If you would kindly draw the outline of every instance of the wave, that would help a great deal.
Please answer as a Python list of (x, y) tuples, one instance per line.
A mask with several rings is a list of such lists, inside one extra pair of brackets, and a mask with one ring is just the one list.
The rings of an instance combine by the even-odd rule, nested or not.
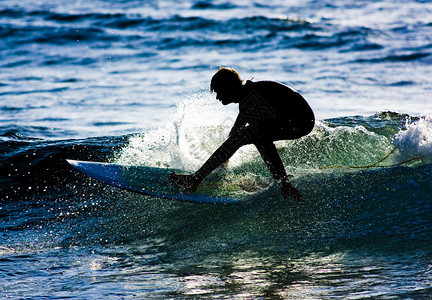
[[(402, 62), (409, 63), (417, 61), (428, 62), (430, 58), (427, 45), (409, 48), (403, 47), (395, 43), (389, 48), (382, 36), (387, 34), (392, 35), (393, 28), (386, 30), (363, 26), (341, 26), (325, 20), (316, 22), (306, 19), (284, 16), (262, 15), (258, 14), (236, 18), (234, 14), (224, 18), (204, 14), (190, 16), (177, 14), (158, 17), (134, 13), (108, 13), (102, 12), (70, 13), (42, 10), (30, 10), (23, 8), (8, 8), (0, 11), (0, 15), (5, 21), (0, 27), (0, 36), (9, 46), (1, 49), (0, 55), (5, 61), (2, 67), (13, 68), (31, 65), (37, 63), (42, 66), (71, 65), (88, 65), (93, 66), (106, 61), (96, 49), (123, 49), (109, 55), (111, 62), (122, 60), (128, 62), (132, 58), (151, 57), (158, 55), (160, 51), (170, 51), (184, 48), (193, 49), (197, 52), (219, 50), (240, 52), (275, 51), (286, 49), (298, 49), (306, 51), (334, 51), (353, 54), (346, 63), (365, 64)], [(28, 55), (19, 55), (20, 51), (11, 52), (11, 48), (18, 50), (29, 44), (37, 44), (42, 48), (56, 46), (71, 48), (51, 56), (42, 49)], [(219, 5), (199, 1), (192, 10), (225, 9), (223, 4)], [(419, 23), (414, 29), (426, 37), (429, 28), (428, 24)], [(400, 34), (409, 39), (414, 31), (407, 25)], [(76, 46), (86, 49), (84, 56), (76, 54)]]
[[(141, 134), (136, 134), (117, 137), (103, 137), (78, 140), (47, 140), (31, 137), (36, 133), (48, 130), (43, 128), (12, 127), (4, 128), (0, 140), (0, 147), (2, 154), (0, 158), (2, 191), (13, 192), (13, 197), (19, 199), (21, 195), (14, 187), (21, 186), (32, 187), (32, 192), (50, 185), (50, 180), (54, 179), (55, 185), (62, 182), (62, 176), (69, 184), (71, 171), (64, 160), (68, 159), (110, 161), (127, 165), (142, 165), (195, 171), (225, 139), (234, 120), (235, 113), (227, 113), (206, 104), (199, 106), (193, 101), (181, 104), (173, 121), (160, 128)], [(385, 175), (386, 169), (399, 166), (413, 168), (430, 164), (432, 160), (432, 120), (428, 117), (411, 117), (405, 114), (382, 112), (368, 117), (359, 116), (330, 119), (317, 122), (313, 132), (307, 136), (295, 141), (277, 141), (276, 145), (288, 172), (296, 178), (326, 174), (339, 175), (371, 169), (381, 170)], [(217, 173), (225, 174), (230, 183), (243, 186), (246, 192), (261, 190), (262, 186), (269, 187), (274, 180), (253, 145), (243, 146)]]
[[(281, 227), (285, 233), (282, 244), (303, 249), (311, 247), (311, 237), (319, 246), (354, 244), (385, 240), (393, 246), (403, 237), (421, 243), (432, 238), (423, 225), (431, 221), (427, 203), (431, 200), (429, 179), (432, 168), (432, 121), (429, 117), (419, 118), (391, 112), (383, 112), (367, 117), (358, 116), (330, 119), (319, 122), (311, 134), (297, 141), (278, 142), (278, 149), (289, 173), (295, 176), (292, 181), (304, 195), (305, 203), (298, 205), (290, 201), (282, 202), (279, 189), (253, 146), (243, 147), (230, 159), (229, 163), (217, 172), (221, 181), (242, 187), (249, 200), (240, 208), (227, 209), (223, 226), (218, 218), (212, 226), (226, 228), (228, 221), (235, 230), (233, 235), (256, 232), (253, 236), (263, 248), (274, 242), (267, 242), (275, 228)], [(141, 135), (131, 136), (129, 141), (113, 161), (125, 164), (138, 164), (195, 170), (221, 142), (229, 131), (230, 126), (224, 117), (213, 113), (213, 118), (209, 119), (204, 108), (198, 118), (195, 112), (196, 106), (189, 110), (186, 103), (179, 111), (174, 123), (160, 129)], [(254, 222), (260, 218), (267, 220), (270, 215), (273, 220), (262, 227)], [(193, 225), (194, 230), (208, 226), (208, 222)], [(250, 217), (254, 220), (243, 226), (238, 223)], [(316, 242), (317, 236), (328, 241)], [(299, 230), (293, 233), (286, 233), (291, 230)], [(245, 238), (236, 236), (235, 240)]]
[(1, 134), (0, 143), (0, 185), (0, 201), (19, 201), (33, 198), (36, 195), (45, 191), (50, 190), (62, 189), (62, 186), (81, 178), (71, 171), (65, 160), (70, 157), (85, 160), (107, 160), (119, 146), (123, 144), (127, 137), (106, 137), (90, 138), (82, 140), (57, 140), (49, 141), (25, 135), (34, 132), (37, 128), (30, 128), (30, 131), (24, 128), (23, 130), (8, 130)]
[[(24, 238), (26, 246), (32, 248), (80, 245), (138, 243), (143, 240), (163, 240), (161, 252), (169, 252), (172, 259), (251, 248), (259, 252), (271, 249), (294, 255), (331, 249), (367, 247), (427, 247), (432, 237), (429, 229), (431, 225), (430, 203), (431, 199), (430, 177), (432, 173), (432, 119), (427, 117), (416, 117), (390, 112), (383, 112), (370, 116), (343, 117), (319, 121), (311, 135), (296, 141), (277, 142), (278, 149), (289, 173), (293, 175), (292, 182), (303, 193), (303, 203), (282, 199), (279, 189), (255, 149), (249, 146), (241, 148), (224, 167), (216, 171), (219, 181), (242, 187), (245, 202), (239, 205), (227, 206), (195, 205), (137, 195), (104, 185), (74, 171), (65, 162), (66, 158), (174, 168), (195, 170), (224, 139), (233, 120), (224, 112), (215, 110), (205, 104), (201, 107), (187, 102), (180, 105), (174, 120), (163, 127), (143, 133), (117, 137), (101, 137), (78, 140), (46, 141), (5, 131), (0, 142), (1, 206), (2, 230), (10, 248), (21, 249)], [(381, 160), (379, 166), (370, 166)], [(417, 158), (406, 163), (398, 164), (413, 158)], [(353, 165), (364, 168), (349, 168)]]
[[(359, 116), (330, 119), (317, 122), (313, 132), (304, 138), (294, 141), (278, 141), (277, 145), (286, 165), (299, 170), (314, 170), (331, 165), (341, 165), (345, 166), (356, 165), (369, 165), (384, 157), (395, 148), (394, 153), (386, 159), (386, 164), (394, 164), (415, 157), (421, 157), (426, 160), (431, 154), (430, 149), (430, 136), (432, 136), (431, 121), (429, 117), (420, 118), (392, 112), (381, 112), (371, 116), (365, 117)], [(162, 128), (140, 135), (132, 136), (128, 144), (118, 153), (116, 161), (125, 164), (140, 164), (190, 170), (197, 169), (225, 139), (235, 118), (235, 113), (228, 114), (205, 103), (198, 105), (194, 100), (180, 105), (174, 120)], [(260, 162), (260, 158), (253, 146), (245, 146), (238, 151), (228, 163), (234, 169), (252, 162), (258, 166)]]
[(363, 59), (359, 59), (355, 61), (357, 62), (362, 63), (372, 63), (393, 62), (404, 62), (417, 61), (421, 60), (430, 56), (430, 53), (427, 53), (421, 52), (419, 53), (411, 53), (407, 54), (393, 55), (393, 54), (378, 58)]
[[(296, 18), (263, 16), (259, 15), (221, 20), (204, 17), (174, 15), (161, 19), (139, 15), (121, 13), (111, 14), (96, 13), (78, 14), (67, 14), (48, 11), (28, 11), (16, 9), (5, 9), (0, 12), (0, 16), (13, 19), (28, 19), (30, 25), (19, 26), (13, 23), (6, 23), (0, 27), (0, 36), (8, 39), (9, 44), (44, 43), (63, 45), (79, 41), (93, 44), (99, 42), (105, 43), (122, 42), (133, 43), (140, 42), (157, 47), (161, 50), (189, 46), (215, 46), (220, 45), (237, 46), (241, 45), (246, 46), (263, 44), (258, 48), (272, 47), (281, 48), (291, 47), (316, 49), (355, 44), (358, 50), (357, 40), (365, 40), (367, 35), (373, 34), (373, 30), (361, 27), (349, 29), (343, 29), (333, 28), (333, 35), (329, 36), (325, 24), (317, 24), (304, 19)], [(169, 47), (161, 45), (171, 41)], [(121, 30), (113, 33), (112, 29)], [(174, 31), (181, 35), (173, 35)]]

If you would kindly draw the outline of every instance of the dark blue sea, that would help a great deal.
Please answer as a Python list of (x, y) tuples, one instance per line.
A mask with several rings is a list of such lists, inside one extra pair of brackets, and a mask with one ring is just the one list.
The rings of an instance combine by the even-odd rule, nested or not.
[[(432, 299), (432, 2), (427, 0), (338, 1), (318, 0), (256, 0), (252, 1), (98, 0), (0, 0), (0, 299)], [(87, 160), (194, 170), (224, 141), (235, 119), (237, 106), (222, 106), (209, 91), (210, 79), (220, 66), (234, 67), (244, 79), (280, 81), (301, 92), (314, 110), (318, 121), (312, 133), (298, 140), (276, 143), (292, 182), (302, 193), (305, 201), (284, 200), (256, 150), (248, 145), (237, 152), (217, 174), (244, 191), (245, 201), (237, 205), (206, 205), (177, 202), (137, 195), (105, 185), (72, 170), (65, 159)]]

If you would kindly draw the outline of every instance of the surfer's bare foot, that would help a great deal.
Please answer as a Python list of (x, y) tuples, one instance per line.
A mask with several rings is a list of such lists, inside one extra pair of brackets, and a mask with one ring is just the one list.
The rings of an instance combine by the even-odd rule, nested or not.
[(280, 181), (281, 189), (283, 196), (286, 200), (288, 197), (288, 196), (300, 202), (302, 201), (302, 196), (298, 189), (293, 186), (287, 179), (285, 179)]
[(190, 192), (194, 192), (197, 188), (200, 182), (198, 180), (194, 175), (195, 174), (181, 174), (173, 172), (169, 176), (169, 177), (171, 183), (181, 187)]

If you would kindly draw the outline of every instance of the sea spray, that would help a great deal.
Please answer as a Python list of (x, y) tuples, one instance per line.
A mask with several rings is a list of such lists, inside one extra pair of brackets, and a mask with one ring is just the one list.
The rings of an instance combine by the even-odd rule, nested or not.
[[(221, 108), (204, 98), (191, 98), (178, 106), (172, 120), (161, 127), (143, 134), (132, 135), (129, 141), (117, 155), (114, 162), (130, 165), (143, 165), (192, 171), (198, 169), (205, 161), (225, 140), (235, 119), (235, 111)], [(366, 117), (350, 121), (344, 119), (317, 121), (314, 130), (308, 135), (300, 139), (291, 141), (277, 141), (276, 145), (287, 169), (292, 175), (315, 171), (330, 166), (365, 166), (372, 165), (390, 153), (394, 148), (393, 141), (395, 137), (393, 133), (399, 133), (401, 115), (395, 114), (389, 121), (387, 113), (385, 118), (378, 114), (372, 118)], [(239, 149), (223, 168), (238, 175), (256, 174), (272, 178), (254, 145), (247, 145)], [(391, 156), (386, 159), (386, 163), (397, 163), (395, 156)]]
[(402, 130), (395, 136), (394, 143), (398, 149), (397, 158), (401, 161), (410, 160), (416, 158), (429, 161), (432, 159), (432, 117), (430, 116), (420, 118), (412, 123), (408, 121), (404, 129)]
[(159, 167), (165, 167), (186, 170), (195, 170), (201, 165), (224, 140), (228, 135), (229, 131), (235, 120), (235, 113), (231, 108), (225, 109), (213, 101), (213, 103), (207, 98), (197, 95), (179, 104), (172, 119), (159, 128), (147, 132), (143, 134), (139, 134), (132, 136), (127, 144), (116, 156), (115, 162), (122, 164), (133, 165), (143, 165)]

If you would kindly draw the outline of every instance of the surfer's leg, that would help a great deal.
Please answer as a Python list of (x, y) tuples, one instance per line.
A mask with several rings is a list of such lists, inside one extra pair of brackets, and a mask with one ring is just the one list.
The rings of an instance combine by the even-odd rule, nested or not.
[(190, 191), (194, 191), (205, 177), (207, 176), (214, 170), (229, 159), (241, 146), (251, 143), (251, 141), (247, 132), (237, 132), (233, 134), (221, 145), (195, 173), (190, 175), (178, 174), (174, 173), (170, 175), (170, 180), (174, 183), (185, 188)]
[(287, 176), (286, 172), (281, 159), (273, 142), (271, 141), (262, 141), (254, 143), (260, 154), (268, 168), (273, 175), (276, 180), (281, 180)]
[(262, 157), (265, 163), (270, 171), (273, 175), (276, 180), (279, 181), (284, 198), (290, 196), (296, 200), (301, 201), (301, 195), (299, 191), (289, 182), (289, 177), (286, 172), (284, 166), (280, 157), (274, 144), (271, 140), (262, 140), (255, 143), (255, 145)]

